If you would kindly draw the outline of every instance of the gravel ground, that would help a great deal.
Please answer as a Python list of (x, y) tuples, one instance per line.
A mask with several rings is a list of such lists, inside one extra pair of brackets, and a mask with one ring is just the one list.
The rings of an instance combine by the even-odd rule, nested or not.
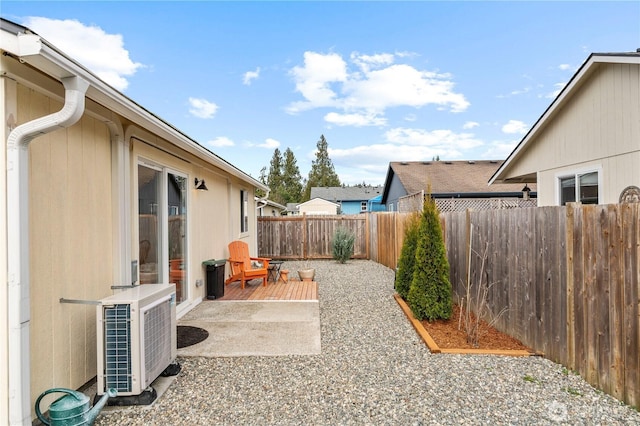
[[(322, 345), (322, 354), (314, 356), (218, 358), (179, 358), (183, 370), (168, 390), (152, 407), (135, 407), (126, 411), (99, 415), (96, 425), (413, 425), (560, 424), (613, 425), (640, 424), (640, 413), (592, 387), (578, 376), (567, 371), (560, 365), (539, 357), (514, 358), (494, 356), (432, 355), (416, 333), (393, 298), (393, 271), (372, 261), (351, 261), (343, 265), (331, 261), (313, 262), (319, 284)], [(302, 264), (298, 262), (286, 262), (284, 267), (294, 273)]]

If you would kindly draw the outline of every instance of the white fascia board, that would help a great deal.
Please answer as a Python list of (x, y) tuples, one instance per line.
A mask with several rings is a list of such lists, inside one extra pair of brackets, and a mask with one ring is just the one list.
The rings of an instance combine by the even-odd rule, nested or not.
[(203, 147), (192, 139), (113, 88), (96, 76), (90, 71), (61, 52), (37, 35), (21, 33), (15, 34), (2, 29), (0, 41), (2, 49), (16, 56), (21, 60), (57, 79), (73, 76), (79, 76), (89, 82), (90, 86), (86, 93), (88, 97), (174, 144), (188, 152), (237, 178), (263, 190), (268, 191), (268, 187)]
[(488, 185), (493, 184), (510, 165), (515, 160), (519, 157), (520, 152), (524, 149), (532, 138), (545, 126), (547, 122), (554, 114), (557, 109), (561, 106), (577, 84), (582, 81), (583, 77), (590, 72), (595, 62), (593, 55), (591, 56), (573, 77), (534, 125), (524, 137), (499, 168), (490, 178)]

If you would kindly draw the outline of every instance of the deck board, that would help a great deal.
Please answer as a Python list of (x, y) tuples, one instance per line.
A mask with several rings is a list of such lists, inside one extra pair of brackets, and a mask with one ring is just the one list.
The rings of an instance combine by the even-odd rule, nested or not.
[(225, 289), (224, 296), (218, 299), (226, 301), (233, 300), (318, 300), (318, 285), (316, 281), (305, 282), (294, 280), (290, 280), (287, 282), (280, 281), (276, 283), (269, 282), (265, 288), (262, 284), (262, 280), (254, 280), (246, 283), (244, 289), (240, 289), (240, 282), (235, 282), (225, 285)]

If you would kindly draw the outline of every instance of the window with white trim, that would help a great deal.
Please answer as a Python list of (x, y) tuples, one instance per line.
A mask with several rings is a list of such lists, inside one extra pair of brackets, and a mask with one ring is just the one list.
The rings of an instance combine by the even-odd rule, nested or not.
[(560, 198), (559, 196), (560, 205), (565, 205), (570, 202), (579, 202), (583, 204), (598, 204), (599, 200), (599, 177), (597, 171), (583, 173), (578, 173), (571, 175), (560, 177), (559, 182)]
[(248, 204), (248, 192), (244, 190), (240, 190), (240, 232), (244, 233), (249, 231), (249, 225)]
[(361, 204), (361, 210), (362, 212), (366, 212), (367, 210), (367, 201), (362, 201)]

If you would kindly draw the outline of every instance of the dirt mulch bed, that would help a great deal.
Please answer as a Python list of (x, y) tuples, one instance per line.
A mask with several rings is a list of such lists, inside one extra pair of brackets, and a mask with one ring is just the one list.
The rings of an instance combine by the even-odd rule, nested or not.
[(440, 348), (447, 349), (475, 349), (498, 350), (522, 350), (531, 351), (531, 348), (524, 345), (516, 339), (508, 335), (497, 330), (486, 322), (481, 320), (480, 325), (480, 329), (479, 346), (474, 346), (468, 342), (463, 322), (459, 330), (460, 306), (454, 305), (452, 317), (448, 320), (438, 320), (431, 322), (424, 320), (420, 322)]

